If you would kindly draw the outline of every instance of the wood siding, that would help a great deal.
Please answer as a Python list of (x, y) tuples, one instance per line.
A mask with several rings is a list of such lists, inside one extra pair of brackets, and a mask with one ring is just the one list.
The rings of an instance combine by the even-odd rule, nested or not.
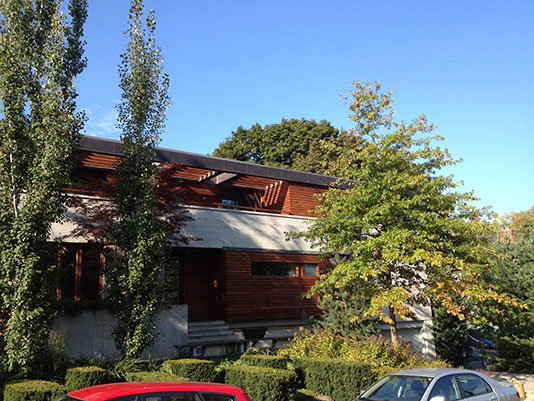
[[(240, 206), (246, 209), (254, 208), (263, 211), (273, 210), (280, 213), (302, 216), (314, 216), (313, 211), (318, 204), (315, 194), (326, 192), (327, 188), (313, 185), (284, 181), (244, 174), (240, 174), (224, 183), (217, 185), (208, 180), (202, 181), (202, 177), (210, 176), (215, 171), (207, 169), (192, 167), (183, 165), (180, 169), (177, 178), (182, 178), (184, 187), (183, 202), (190, 205), (213, 207), (220, 207), (223, 199), (238, 201)], [(79, 166), (77, 183), (70, 191), (90, 193), (95, 186), (94, 179), (104, 180), (106, 175), (113, 169), (118, 159), (117, 156), (87, 151), (79, 152), (78, 166)], [(99, 171), (94, 169), (104, 169)]]
[(224, 259), (226, 264), (226, 292), (224, 299), (225, 321), (247, 321), (302, 318), (304, 314), (315, 316), (319, 315), (321, 311), (317, 308), (315, 299), (302, 299), (301, 295), (309, 290), (318, 277), (305, 277), (277, 276), (251, 276), (251, 262), (256, 261), (283, 262), (294, 263), (317, 263), (317, 257), (313, 255), (306, 255), (237, 251), (226, 251)]
[(314, 186), (292, 183), (290, 183), (288, 193), (288, 205), (284, 207), (284, 212), (287, 207), (291, 215), (308, 216), (313, 216), (317, 215), (313, 211), (319, 204), (318, 199), (313, 195), (321, 193), (325, 193), (328, 189), (323, 187)]

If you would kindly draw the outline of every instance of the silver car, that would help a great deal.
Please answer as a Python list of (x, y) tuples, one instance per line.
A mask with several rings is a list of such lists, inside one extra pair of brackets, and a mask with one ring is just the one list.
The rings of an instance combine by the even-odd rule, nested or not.
[(460, 400), (479, 401), (520, 401), (519, 395), (515, 388), (509, 383), (501, 383), (475, 371), (444, 368), (426, 368), (405, 370), (392, 373), (384, 377), (362, 392), (358, 399), (362, 401), (456, 401)]

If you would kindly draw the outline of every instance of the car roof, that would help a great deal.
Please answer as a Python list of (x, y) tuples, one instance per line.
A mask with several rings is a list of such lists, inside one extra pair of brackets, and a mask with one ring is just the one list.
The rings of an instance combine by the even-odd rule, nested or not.
[(469, 370), (449, 368), (418, 368), (416, 369), (408, 369), (390, 373), (390, 375), (415, 376), (420, 376), (433, 378), (442, 375), (446, 374), (461, 373), (477, 373)]
[(87, 401), (102, 401), (117, 397), (145, 393), (171, 391), (187, 391), (210, 392), (230, 394), (235, 395), (239, 395), (243, 394), (243, 390), (238, 387), (230, 385), (215, 383), (187, 382), (128, 382), (124, 383), (116, 383), (104, 384), (73, 391), (68, 394), (72, 397)]

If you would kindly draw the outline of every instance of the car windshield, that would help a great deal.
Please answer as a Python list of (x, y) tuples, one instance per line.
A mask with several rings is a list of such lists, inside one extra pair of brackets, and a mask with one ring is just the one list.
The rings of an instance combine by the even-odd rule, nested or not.
[(363, 400), (384, 401), (419, 401), (432, 379), (428, 377), (414, 376), (388, 375), (380, 380), (364, 392), (363, 392), (359, 398)]

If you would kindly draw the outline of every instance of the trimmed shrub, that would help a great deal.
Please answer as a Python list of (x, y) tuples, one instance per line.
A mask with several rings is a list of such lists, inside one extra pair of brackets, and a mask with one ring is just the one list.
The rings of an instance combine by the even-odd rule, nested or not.
[(335, 401), (344, 401), (357, 398), (361, 391), (374, 382), (377, 378), (377, 374), (372, 368), (370, 364), (337, 359), (315, 358), (301, 358), (293, 361), (296, 371), (303, 376), (305, 388), (316, 393), (329, 396)]
[(215, 369), (215, 364), (213, 361), (194, 359), (180, 359), (176, 360), (168, 360), (163, 363), (162, 370), (165, 372), (190, 379), (191, 381), (208, 382), (212, 380), (216, 374)]
[(12, 382), (6, 384), (3, 393), (4, 401), (47, 401), (52, 400), (66, 393), (65, 387), (59, 384), (54, 382), (35, 380), (26, 380), (22, 381)]
[(254, 355), (243, 355), (239, 360), (245, 365), (262, 367), (278, 369), (287, 369), (288, 359), (282, 356), (259, 354)]
[(296, 373), (288, 370), (286, 370), (242, 365), (234, 365), (226, 368), (225, 383), (235, 385), (243, 388), (248, 395), (255, 401), (292, 401), (294, 397), (296, 378)]
[(84, 367), (79, 367), (68, 369), (65, 378), (65, 385), (68, 392), (87, 387), (109, 382), (109, 375), (105, 369), (95, 366), (86, 366)]
[(126, 380), (129, 382), (139, 382), (158, 381), (162, 381), (185, 382), (190, 380), (184, 377), (177, 376), (173, 374), (165, 372), (157, 371), (141, 371), (137, 372), (126, 372)]

